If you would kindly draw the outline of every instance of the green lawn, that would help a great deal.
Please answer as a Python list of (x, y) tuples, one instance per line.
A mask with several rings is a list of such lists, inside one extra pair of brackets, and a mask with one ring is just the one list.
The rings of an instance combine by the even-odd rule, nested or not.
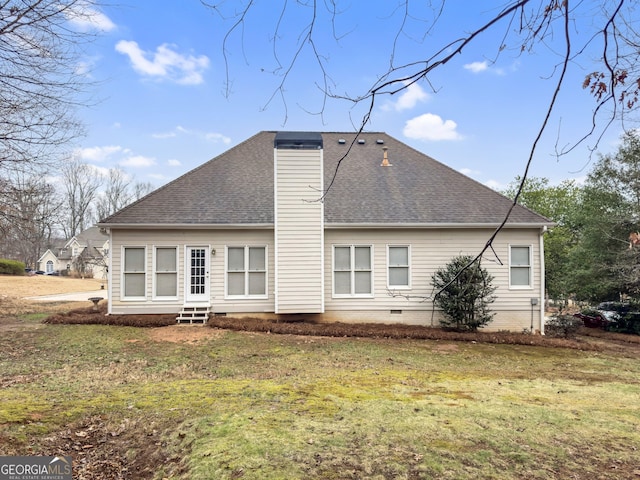
[(550, 478), (611, 479), (640, 477), (640, 363), (635, 356), (554, 348), (432, 341), (329, 338), (224, 332), (195, 343), (158, 342), (149, 337), (152, 330), (104, 326), (46, 325), (2, 334), (0, 348), (0, 454), (68, 454), (74, 456), (74, 467), (82, 478), (110, 478), (106, 475), (91, 477), (91, 461), (107, 469), (107, 459), (130, 472), (129, 478), (248, 479), (405, 479), (424, 478), (546, 479)]

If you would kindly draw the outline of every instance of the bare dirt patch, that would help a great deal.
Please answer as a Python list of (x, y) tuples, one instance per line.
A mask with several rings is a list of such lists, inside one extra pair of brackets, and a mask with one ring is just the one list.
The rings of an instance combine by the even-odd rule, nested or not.
[(149, 338), (158, 342), (168, 342), (177, 343), (196, 344), (211, 339), (218, 338), (223, 335), (224, 331), (212, 329), (202, 325), (174, 325), (161, 328), (154, 328), (149, 331)]

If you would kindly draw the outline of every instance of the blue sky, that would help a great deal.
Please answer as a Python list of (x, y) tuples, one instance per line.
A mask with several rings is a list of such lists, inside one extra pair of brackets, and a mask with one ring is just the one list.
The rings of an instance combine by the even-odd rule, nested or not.
[[(94, 13), (92, 25), (78, 24), (78, 28), (89, 28), (100, 33), (94, 42), (87, 46), (83, 66), (94, 83), (93, 105), (78, 112), (87, 125), (87, 135), (79, 141), (74, 156), (101, 169), (120, 167), (138, 180), (160, 186), (263, 130), (354, 131), (369, 105), (324, 97), (320, 87), (324, 77), (308, 45), (303, 47), (280, 95), (282, 76), (275, 72), (273, 39), (282, 3), (275, 0), (257, 2), (246, 18), (243, 31), (236, 30), (227, 42), (228, 71), (224, 61), (222, 41), (233, 23), (195, 0), (164, 2), (141, 0), (114, 4)], [(523, 172), (529, 150), (544, 117), (556, 79), (559, 56), (553, 53), (558, 32), (529, 54), (512, 47), (497, 51), (508, 28), (505, 21), (499, 28), (484, 35), (426, 80), (415, 84), (403, 92), (378, 98), (366, 130), (385, 132), (482, 183), (501, 189)], [(323, 6), (314, 34), (334, 93), (355, 97), (366, 92), (389, 66), (392, 41), (404, 17), (396, 0), (353, 0), (341, 3), (333, 25)], [(593, 48), (573, 62), (548, 130), (534, 159), (530, 175), (549, 178), (554, 184), (569, 178), (583, 179), (590, 167), (588, 147), (595, 143), (595, 137), (560, 159), (553, 155), (557, 145), (571, 145), (589, 130), (595, 101), (581, 86), (586, 74), (597, 69), (598, 52)], [(473, 30), (496, 14), (503, 2), (486, 0), (478, 2), (446, 1), (445, 12), (427, 36), (424, 31), (434, 16), (430, 9), (412, 10), (403, 35), (399, 35), (394, 61), (397, 66), (432, 54), (448, 43)], [(277, 32), (277, 54), (285, 70), (298, 46), (310, 11), (292, 1)], [(578, 42), (588, 39), (598, 2), (585, 1), (572, 28)], [(614, 125), (601, 140), (598, 151), (604, 153), (615, 150), (621, 130)], [(225, 1), (221, 13), (226, 16), (245, 2)]]

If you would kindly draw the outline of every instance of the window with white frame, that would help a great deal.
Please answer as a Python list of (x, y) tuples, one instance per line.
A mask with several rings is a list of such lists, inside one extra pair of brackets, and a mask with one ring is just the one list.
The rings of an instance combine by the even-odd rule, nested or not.
[(154, 259), (155, 275), (155, 297), (177, 297), (178, 274), (177, 273), (177, 247), (156, 247)]
[(409, 246), (402, 246), (390, 245), (388, 248), (388, 287), (396, 289), (406, 289), (410, 288), (410, 250)]
[(517, 288), (530, 288), (532, 284), (531, 275), (532, 270), (531, 265), (531, 246), (510, 246), (510, 287)]
[(241, 247), (227, 247), (226, 264), (226, 273), (227, 279), (226, 284), (227, 290), (226, 292), (228, 297), (265, 297), (267, 294), (267, 252), (265, 246), (243, 246)]
[(123, 250), (123, 296), (126, 298), (145, 298), (146, 275), (145, 270), (145, 247), (124, 247)]
[(333, 284), (334, 296), (340, 297), (373, 296), (372, 263), (372, 246), (366, 246), (350, 245), (348, 246), (334, 246), (333, 257), (333, 274), (334, 280)]
[(48, 260), (46, 263), (46, 273), (53, 273), (54, 269), (53, 266), (53, 262), (52, 260)]

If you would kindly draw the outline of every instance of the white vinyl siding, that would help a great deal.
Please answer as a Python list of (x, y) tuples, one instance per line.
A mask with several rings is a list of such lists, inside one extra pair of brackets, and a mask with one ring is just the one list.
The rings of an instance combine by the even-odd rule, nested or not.
[(372, 246), (351, 245), (345, 246), (335, 245), (333, 251), (333, 286), (333, 295), (336, 297), (352, 297), (367, 296), (369, 297), (373, 295), (373, 285)]
[(410, 246), (404, 246), (388, 245), (388, 259), (387, 263), (388, 267), (388, 287), (391, 289), (411, 289), (410, 256)]
[(123, 247), (124, 264), (123, 269), (123, 298), (128, 299), (136, 299), (145, 298), (146, 294), (146, 264), (145, 259), (146, 255), (146, 251), (145, 247)]
[(226, 278), (226, 297), (248, 297), (246, 298), (265, 297), (267, 294), (267, 250), (265, 246), (244, 246), (240, 247), (230, 246), (226, 250)]
[(176, 298), (178, 294), (177, 250), (177, 247), (156, 247), (154, 258), (154, 296), (157, 298)]
[(274, 229), (275, 251), (275, 308), (277, 313), (320, 313), (324, 311), (324, 266), (323, 261), (324, 239), (324, 204), (320, 199), (323, 189), (322, 150), (278, 148), (274, 150), (275, 161), (274, 204), (275, 224)]
[(512, 245), (510, 248), (510, 257), (509, 261), (510, 269), (510, 288), (531, 288), (531, 246), (516, 246)]

